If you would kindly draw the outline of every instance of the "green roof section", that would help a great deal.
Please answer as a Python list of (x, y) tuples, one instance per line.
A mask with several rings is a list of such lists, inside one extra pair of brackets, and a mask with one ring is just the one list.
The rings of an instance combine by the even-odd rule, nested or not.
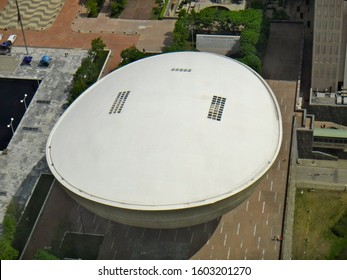
[(316, 137), (322, 137), (339, 138), (347, 138), (347, 130), (336, 129), (322, 128), (317, 128), (313, 130), (313, 136)]

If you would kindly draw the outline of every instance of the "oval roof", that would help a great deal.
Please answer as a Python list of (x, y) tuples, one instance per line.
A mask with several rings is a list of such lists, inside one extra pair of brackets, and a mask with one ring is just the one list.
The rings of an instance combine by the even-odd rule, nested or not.
[(140, 210), (171, 210), (205, 205), (224, 199), (250, 186), (268, 170), (278, 154), (282, 137), (282, 127), (279, 107), (272, 91), (263, 79), (251, 69), (236, 61), (223, 56), (208, 53), (190, 52), (180, 52), (153, 56), (130, 64), (111, 73), (86, 90), (65, 112), (52, 130), (47, 143), (47, 159), (53, 174), (69, 190), (87, 199), (111, 206)]

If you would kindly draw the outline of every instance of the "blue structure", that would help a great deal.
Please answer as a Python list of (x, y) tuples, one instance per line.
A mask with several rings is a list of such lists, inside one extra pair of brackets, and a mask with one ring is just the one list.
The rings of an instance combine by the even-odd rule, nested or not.
[(49, 66), (50, 62), (51, 62), (51, 58), (50, 57), (45, 55), (45, 56), (42, 57), (40, 61), (40, 65), (43, 66)]
[(22, 65), (30, 65), (32, 60), (32, 56), (25, 56), (22, 62)]

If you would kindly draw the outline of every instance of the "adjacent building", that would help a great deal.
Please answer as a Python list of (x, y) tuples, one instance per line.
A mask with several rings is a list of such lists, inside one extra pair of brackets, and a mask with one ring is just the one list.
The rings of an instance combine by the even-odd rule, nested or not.
[(347, 88), (347, 50), (346, 46), (347, 42), (347, 0), (315, 0), (314, 7), (313, 48), (312, 63), (312, 70), (311, 87), (316, 90), (322, 91), (326, 90), (330, 92), (340, 91), (342, 87)]

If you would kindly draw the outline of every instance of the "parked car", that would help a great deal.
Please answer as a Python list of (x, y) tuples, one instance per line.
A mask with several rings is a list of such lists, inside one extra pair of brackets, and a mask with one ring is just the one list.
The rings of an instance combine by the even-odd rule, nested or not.
[(15, 41), (17, 37), (17, 35), (13, 34), (11, 36), (10, 34), (7, 40), (7, 41), (11, 42), (12, 45)]

